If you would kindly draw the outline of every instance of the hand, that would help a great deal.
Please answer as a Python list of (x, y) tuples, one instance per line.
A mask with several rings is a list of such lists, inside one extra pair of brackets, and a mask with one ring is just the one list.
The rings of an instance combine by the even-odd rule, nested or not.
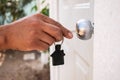
[(2, 26), (2, 30), (0, 30), (0, 32), (4, 38), (4, 49), (9, 49), (25, 51), (36, 50), (45, 50), (55, 42), (61, 41), (63, 38), (64, 37), (69, 38), (69, 39), (73, 37), (72, 33), (64, 27), (61, 24), (46, 16), (41, 14), (34, 14), (34, 15), (23, 18), (3, 27)]

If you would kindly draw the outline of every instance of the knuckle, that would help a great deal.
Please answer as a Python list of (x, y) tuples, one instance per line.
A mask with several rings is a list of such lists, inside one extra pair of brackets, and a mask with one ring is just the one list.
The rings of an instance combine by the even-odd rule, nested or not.
[(48, 18), (44, 15), (39, 13), (37, 13), (34, 15), (38, 18), (46, 19)]
[(43, 14), (40, 14), (40, 17), (44, 20), (46, 20), (50, 18)]

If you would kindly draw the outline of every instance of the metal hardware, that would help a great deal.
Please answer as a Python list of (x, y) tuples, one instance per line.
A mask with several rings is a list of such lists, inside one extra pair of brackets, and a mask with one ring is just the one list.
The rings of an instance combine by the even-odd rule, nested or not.
[(94, 28), (91, 22), (92, 21), (86, 20), (79, 20), (76, 25), (76, 29), (78, 38), (82, 40), (87, 40), (91, 38), (94, 31)]

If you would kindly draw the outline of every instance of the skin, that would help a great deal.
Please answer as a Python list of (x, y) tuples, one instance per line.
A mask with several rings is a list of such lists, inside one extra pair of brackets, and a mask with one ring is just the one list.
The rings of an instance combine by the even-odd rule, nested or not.
[(71, 39), (73, 36), (71, 32), (62, 25), (61, 24), (46, 16), (41, 14), (33, 14), (35, 15), (25, 17), (10, 24), (6, 25), (4, 25), (0, 26), (0, 50), (5, 50), (9, 49), (16, 50), (24, 51), (39, 50), (45, 50), (49, 48), (53, 43), (60, 41), (65, 37), (69, 39)]

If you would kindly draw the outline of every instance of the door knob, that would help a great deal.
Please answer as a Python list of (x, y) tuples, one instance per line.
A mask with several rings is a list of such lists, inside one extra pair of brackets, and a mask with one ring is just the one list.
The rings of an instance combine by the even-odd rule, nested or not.
[(91, 38), (94, 31), (94, 28), (91, 22), (92, 21), (86, 20), (79, 20), (76, 24), (76, 29), (78, 38), (82, 40), (87, 40)]

